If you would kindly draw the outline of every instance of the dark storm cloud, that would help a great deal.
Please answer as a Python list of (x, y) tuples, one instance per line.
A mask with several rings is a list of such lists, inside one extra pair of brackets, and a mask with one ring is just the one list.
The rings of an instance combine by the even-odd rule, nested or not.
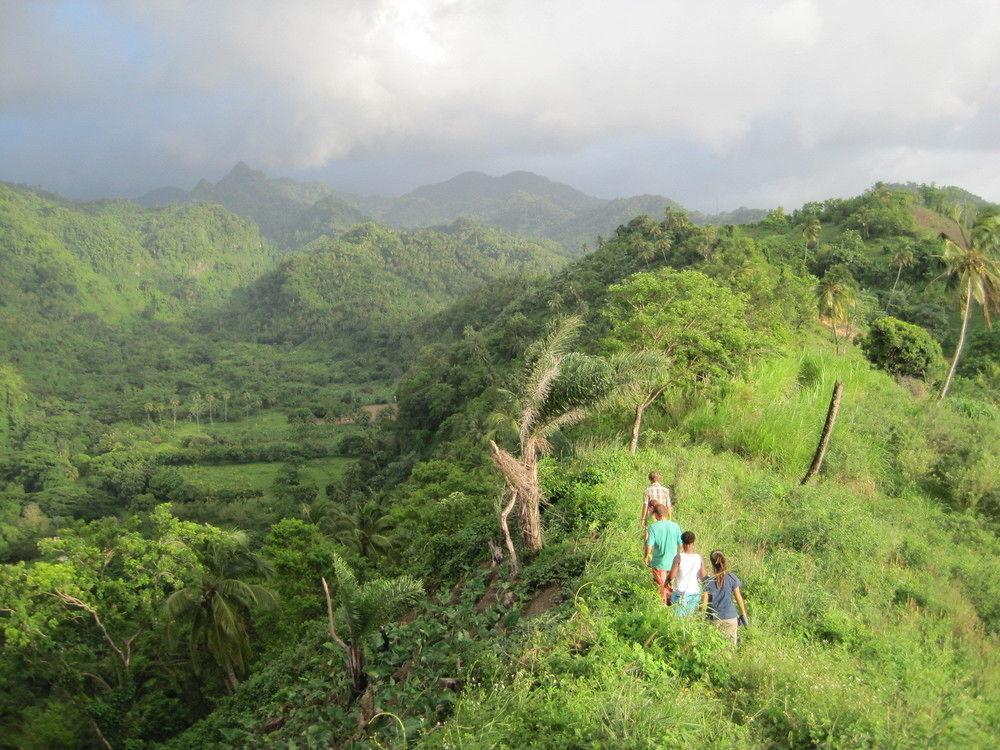
[(763, 0), (756, 2), (599, 2), (595, 0), (266, 2), (256, 1), (0, 2), (0, 179), (27, 181), (79, 195), (131, 193), (163, 183), (188, 184), (201, 175), (216, 176), (239, 158), (272, 172), (325, 177), (346, 188), (393, 193), (467, 169), (533, 169), (601, 195), (659, 191), (701, 208), (797, 203), (831, 194), (858, 191), (877, 179), (918, 179), (961, 184), (991, 197), (1000, 198), (1000, 16), (990, 0), (950, 2)]

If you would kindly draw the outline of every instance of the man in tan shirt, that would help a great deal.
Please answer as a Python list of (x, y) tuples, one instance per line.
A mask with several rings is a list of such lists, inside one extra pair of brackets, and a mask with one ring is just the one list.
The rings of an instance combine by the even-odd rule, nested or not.
[(641, 519), (641, 525), (645, 534), (647, 518), (655, 505), (660, 504), (666, 507), (666, 520), (672, 519), (672, 501), (670, 488), (661, 484), (661, 474), (657, 471), (651, 471), (648, 476), (650, 484), (644, 491)]

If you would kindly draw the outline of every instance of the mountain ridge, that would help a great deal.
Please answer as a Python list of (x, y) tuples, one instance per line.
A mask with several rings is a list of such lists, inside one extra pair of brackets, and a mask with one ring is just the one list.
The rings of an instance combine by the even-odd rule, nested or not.
[[(256, 220), (263, 234), (285, 250), (325, 236), (335, 236), (355, 224), (374, 219), (404, 230), (442, 226), (461, 219), (471, 219), (518, 235), (553, 240), (572, 253), (579, 253), (582, 246), (597, 236), (609, 236), (617, 227), (640, 212), (659, 217), (667, 208), (682, 208), (680, 203), (662, 195), (644, 194), (606, 199), (592, 196), (572, 186), (529, 171), (517, 170), (498, 176), (479, 171), (466, 171), (444, 181), (419, 186), (397, 198), (353, 195), (318, 182), (302, 182), (286, 178), (272, 178), (240, 161), (216, 183), (202, 178), (190, 192), (170, 187), (154, 189), (136, 199), (141, 206), (178, 202), (219, 202), (234, 213)], [(740, 208), (717, 216), (688, 212), (695, 223), (748, 223), (762, 219), (765, 210)]]

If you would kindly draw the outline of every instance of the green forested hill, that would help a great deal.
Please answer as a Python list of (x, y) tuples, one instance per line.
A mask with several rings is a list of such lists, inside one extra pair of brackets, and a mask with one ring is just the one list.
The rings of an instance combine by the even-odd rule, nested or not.
[[(567, 263), (554, 247), (463, 222), (438, 230), (399, 231), (368, 223), (280, 258), (275, 267), (228, 297), (196, 287), (193, 304), (160, 311), (125, 302), (143, 250), (109, 243), (123, 273), (92, 271), (103, 286), (71, 346), (46, 336), (44, 324), (70, 312), (45, 309), (22, 259), (11, 298), (32, 322), (31, 343), (0, 370), (0, 746), (54, 748), (413, 747), (990, 748), (1000, 723), (998, 413), (1000, 349), (973, 302), (969, 333), (948, 398), (939, 398), (961, 324), (961, 296), (946, 272), (961, 261), (938, 235), (948, 219), (923, 198), (880, 186), (858, 197), (775, 211), (751, 226), (700, 227), (679, 210), (627, 220), (583, 258)], [(735, 653), (702, 618), (679, 619), (659, 602), (642, 560), (639, 512), (645, 474), (655, 468), (675, 490), (675, 519), (697, 534), (701, 554), (720, 547), (743, 582), (751, 620)], [(837, 379), (845, 396), (821, 474), (801, 487)], [(956, 229), (993, 269), (997, 220), (987, 213)], [(51, 241), (18, 231), (8, 243), (24, 257)], [(165, 217), (114, 204), (91, 209), (96, 216)], [(511, 506), (509, 547), (499, 524), (513, 484), (519, 491)], [(61, 243), (65, 258), (84, 257), (83, 247)], [(63, 365), (37, 375), (54, 353)], [(637, 451), (628, 448), (639, 415)]]
[(0, 302), (11, 314), (40, 315), (52, 320), (66, 320), (81, 314), (92, 314), (105, 321), (119, 321), (137, 314), (167, 318), (181, 313), (184, 306), (219, 304), (234, 289), (260, 276), (273, 262), (273, 254), (252, 223), (213, 206), (175, 206), (146, 212), (127, 202), (107, 202), (78, 205), (57, 201), (27, 190), (0, 184), (0, 261), (3, 265)]
[(249, 325), (252, 335), (268, 341), (296, 341), (316, 337), (343, 341), (388, 336), (393, 329), (441, 310), (450, 302), (480, 286), (510, 274), (543, 274), (567, 262), (561, 248), (553, 243), (518, 238), (501, 231), (466, 221), (434, 230), (400, 231), (372, 223), (358, 225), (333, 240), (323, 239), (283, 258), (277, 268), (254, 284), (237, 302), (235, 316)]
[(309, 242), (323, 235), (330, 236), (366, 219), (362, 212), (342, 200), (328, 187), (322, 184), (270, 178), (240, 162), (218, 182), (213, 183), (203, 179), (190, 192), (169, 188), (153, 191), (139, 198), (139, 204), (150, 206), (185, 203), (213, 203), (222, 205), (235, 214), (252, 219), (260, 227), (261, 233), (280, 248), (287, 249)]

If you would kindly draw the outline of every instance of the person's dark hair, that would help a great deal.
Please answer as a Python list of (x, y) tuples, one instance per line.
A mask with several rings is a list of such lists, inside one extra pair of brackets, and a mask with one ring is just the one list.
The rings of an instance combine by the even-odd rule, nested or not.
[(715, 572), (714, 577), (718, 587), (722, 588), (728, 568), (727, 560), (724, 554), (721, 550), (713, 550), (710, 555), (710, 560)]
[(681, 540), (683, 544), (688, 545), (693, 544), (696, 539), (695, 535), (693, 531), (685, 531), (681, 536)]
[(656, 483), (661, 481), (661, 476), (660, 472), (653, 470), (648, 475), (648, 480), (652, 483)]

